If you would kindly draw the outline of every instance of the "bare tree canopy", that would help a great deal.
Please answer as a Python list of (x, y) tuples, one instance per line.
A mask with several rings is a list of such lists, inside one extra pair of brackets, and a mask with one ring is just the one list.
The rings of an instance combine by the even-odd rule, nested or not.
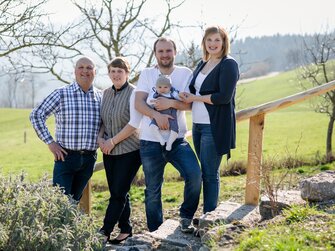
[[(325, 83), (327, 83), (335, 79), (335, 30), (333, 31), (314, 35), (313, 42), (307, 43), (305, 40), (303, 56), (304, 64), (300, 69), (300, 74), (302, 79), (306, 80), (314, 86), (319, 86)], [(335, 120), (335, 91), (330, 91), (325, 94), (314, 106), (316, 112), (328, 114), (329, 118), (327, 131), (326, 148), (326, 153), (327, 161), (331, 161), (333, 159), (332, 146), (332, 142), (333, 128)]]
[[(140, 67), (151, 65), (153, 60), (152, 43), (158, 37), (169, 34), (170, 29), (179, 25), (172, 22), (171, 15), (175, 9), (179, 8), (185, 0), (176, 1), (162, 0), (165, 6), (163, 17), (149, 19), (142, 12), (148, 1), (144, 0), (130, 0), (117, 2), (116, 0), (86, 1), (72, 0), (73, 5), (80, 11), (80, 17), (64, 26), (55, 27), (53, 23), (44, 24), (40, 21), (41, 15), (38, 8), (49, 0), (40, 0), (32, 7), (27, 4), (18, 18), (14, 12), (24, 0), (10, 0), (1, 2), (3, 6), (2, 11), (11, 20), (0, 35), (1, 51), (0, 57), (9, 56), (16, 67), (27, 68), (40, 72), (50, 72), (59, 80), (65, 83), (70, 83), (72, 74), (70, 66), (78, 55), (92, 54), (101, 61), (97, 64), (105, 67), (114, 56), (125, 56), (130, 60), (133, 71), (131, 75), (133, 80), (137, 80), (137, 75)], [(1, 23), (6, 23), (6, 18), (1, 16)], [(28, 11), (30, 19), (25, 20), (25, 16)], [(18, 20), (22, 20), (21, 25)]]
[(74, 50), (79, 54), (76, 50), (71, 48), (71, 44), (65, 43), (67, 33), (76, 27), (72, 24), (65, 27), (60, 27), (57, 31), (52, 23), (47, 20), (48, 13), (43, 9), (49, 0), (38, 0), (34, 1), (16, 0), (0, 0), (0, 58), (3, 59), (1, 66), (4, 74), (12, 73), (17, 74), (24, 72), (35, 70), (39, 72), (53, 72), (55, 63), (50, 60), (53, 55), (48, 53), (56, 48), (64, 48), (67, 50)]
[[(130, 61), (132, 69), (130, 82), (137, 81), (139, 69), (152, 65), (154, 58), (152, 47), (153, 42), (160, 36), (169, 36), (172, 31), (179, 31), (186, 27), (172, 20), (173, 14), (181, 7), (185, 0), (151, 0), (152, 1), (160, 1), (162, 8), (149, 18), (147, 14), (150, 9), (150, 0), (102, 0), (93, 1), (85, 0), (72, 0), (72, 4), (80, 13), (79, 17), (63, 25), (53, 23), (48, 19), (44, 9), (49, 0), (40, 0), (28, 2), (21, 0), (0, 0), (2, 14), (0, 20), (4, 25), (0, 32), (0, 58), (6, 58), (9, 63), (16, 72), (34, 72), (51, 74), (58, 80), (64, 83), (71, 83), (73, 76), (72, 69), (75, 61), (79, 55), (88, 55), (96, 59), (98, 67), (104, 72), (109, 61), (116, 56), (124, 56)], [(185, 55), (190, 58), (183, 59), (183, 64), (193, 68), (202, 56), (197, 51), (199, 47), (194, 41), (189, 47), (184, 42), (180, 41)], [(233, 34), (232, 40), (235, 39), (238, 26), (227, 29)], [(192, 28), (200, 29), (204, 27), (197, 26)], [(9, 72), (8, 68), (3, 72)]]
[(182, 5), (184, 1), (176, 1), (164, 0), (165, 6), (165, 17), (159, 20), (150, 19), (142, 14), (144, 8), (148, 1), (146, 0), (132, 0), (122, 1), (122, 5), (114, 0), (101, 0), (101, 4), (89, 4), (81, 5), (78, 1), (74, 1), (75, 6), (79, 9), (82, 14), (82, 19), (80, 20), (82, 27), (87, 29), (88, 33), (86, 36), (85, 44), (89, 41), (88, 45), (90, 50), (106, 64), (115, 56), (123, 56), (130, 59), (133, 70), (133, 80), (137, 79), (137, 74), (141, 65), (147, 66), (151, 65), (153, 59), (152, 48), (152, 43), (154, 39), (169, 33), (170, 29), (178, 25), (172, 22), (171, 15), (174, 10)]
[(41, 25), (40, 18), (45, 15), (41, 10), (41, 6), (45, 4), (49, 0), (38, 0), (33, 2), (22, 0), (1, 0), (0, 3), (0, 57), (6, 56), (15, 51), (27, 47), (34, 46), (37, 41), (42, 42), (41, 38), (45, 37), (46, 34), (41, 34), (42, 29)]

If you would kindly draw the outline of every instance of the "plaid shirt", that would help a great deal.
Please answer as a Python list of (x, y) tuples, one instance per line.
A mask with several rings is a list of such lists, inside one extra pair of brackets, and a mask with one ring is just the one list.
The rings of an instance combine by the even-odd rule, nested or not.
[(46, 125), (46, 120), (51, 114), (55, 114), (56, 124), (56, 142), (60, 144), (63, 147), (72, 150), (96, 150), (98, 147), (97, 142), (97, 138), (100, 127), (100, 108), (102, 93), (101, 91), (92, 86), (86, 94), (75, 81), (73, 84), (65, 86), (55, 90), (38, 105), (30, 114), (30, 120), (39, 138), (47, 144), (54, 142), (54, 140), (49, 131)]

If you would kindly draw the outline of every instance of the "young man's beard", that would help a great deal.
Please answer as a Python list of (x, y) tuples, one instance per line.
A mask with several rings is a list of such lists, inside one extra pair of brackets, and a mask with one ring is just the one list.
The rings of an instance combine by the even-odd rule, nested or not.
[(158, 66), (161, 68), (169, 68), (173, 67), (174, 61), (172, 58), (167, 64), (163, 64), (161, 60), (158, 60)]

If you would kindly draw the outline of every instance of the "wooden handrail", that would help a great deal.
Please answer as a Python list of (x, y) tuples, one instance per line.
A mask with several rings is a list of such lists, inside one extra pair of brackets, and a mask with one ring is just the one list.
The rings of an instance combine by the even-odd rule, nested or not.
[[(237, 122), (249, 119), (249, 135), (248, 150), (247, 173), (246, 183), (245, 204), (257, 205), (259, 200), (261, 167), (262, 161), (262, 150), (263, 132), (265, 120), (265, 115), (268, 113), (273, 112), (279, 109), (285, 108), (304, 101), (313, 97), (318, 96), (335, 89), (335, 80), (299, 93), (280, 99), (256, 106), (238, 111), (236, 114), (236, 118)], [(91, 213), (91, 192), (92, 188), (91, 181), (89, 181), (84, 191), (80, 204), (83, 210), (87, 213)], [(96, 164), (94, 172), (104, 169), (103, 163), (101, 162)], [(185, 137), (190, 137), (193, 132), (188, 131)]]
[(288, 107), (300, 102), (302, 102), (313, 97), (318, 96), (335, 89), (335, 80), (328, 83), (312, 88), (302, 92), (273, 101), (263, 104), (249, 108), (241, 110), (236, 113), (236, 120), (239, 122), (261, 114), (264, 114), (276, 111), (276, 110)]

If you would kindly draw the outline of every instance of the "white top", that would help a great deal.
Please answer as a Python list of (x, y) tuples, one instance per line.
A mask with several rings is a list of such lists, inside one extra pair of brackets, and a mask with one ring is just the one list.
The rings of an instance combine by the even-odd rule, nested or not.
[(131, 126), (135, 128), (139, 128), (140, 126), (141, 120), (143, 116), (142, 114), (135, 109), (135, 93), (136, 87), (135, 89), (132, 93), (129, 100), (130, 104), (130, 119), (128, 123)]
[[(206, 124), (210, 124), (210, 120), (208, 112), (205, 106), (204, 102), (202, 102), (194, 101), (192, 105), (192, 119), (193, 123)], [(199, 73), (195, 81), (195, 85), (194, 86), (196, 91), (196, 95), (200, 95), (199, 92), (203, 82), (207, 75), (204, 74), (200, 72)]]
[[(148, 93), (148, 97), (146, 101), (149, 106), (151, 105), (150, 99), (152, 101), (154, 92), (153, 87), (155, 87), (156, 82), (160, 74), (159, 70), (156, 66), (142, 70), (137, 85), (136, 92), (143, 92)], [(170, 77), (173, 87), (182, 92), (189, 92), (188, 85), (190, 78), (192, 74), (191, 70), (185, 67), (175, 66), (175, 68), (169, 77)], [(155, 142), (159, 142), (157, 138), (152, 134), (152, 129), (148, 128), (151, 122), (151, 118), (147, 116), (143, 116), (140, 127), (140, 139)], [(185, 111), (181, 111), (177, 110), (177, 118), (178, 122), (179, 130), (178, 138), (183, 138), (187, 131)], [(169, 130), (161, 131), (163, 138), (167, 141), (169, 134)]]

